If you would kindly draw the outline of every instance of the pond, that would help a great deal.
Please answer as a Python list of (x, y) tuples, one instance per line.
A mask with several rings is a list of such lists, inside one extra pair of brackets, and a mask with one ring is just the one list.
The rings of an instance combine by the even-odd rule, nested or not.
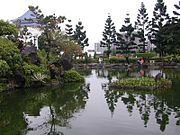
[[(109, 71), (105, 70), (87, 70), (81, 73), (85, 76), (86, 80), (85, 84), (69, 84), (62, 88), (52, 88), (32, 89), (19, 92), (7, 93), (0, 94), (0, 135), (76, 135), (153, 135), (180, 135), (180, 71), (174, 70), (132, 70), (113, 70)], [(159, 72), (163, 72), (163, 76), (172, 80), (173, 85), (171, 90), (153, 91), (130, 91), (123, 90), (119, 91), (115, 90), (108, 90), (106, 84), (114, 80), (129, 77), (154, 76)]]

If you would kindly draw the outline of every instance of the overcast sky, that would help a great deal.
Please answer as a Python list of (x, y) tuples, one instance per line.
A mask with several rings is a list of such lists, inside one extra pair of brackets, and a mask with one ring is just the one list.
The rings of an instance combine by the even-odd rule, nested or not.
[[(54, 13), (57, 15), (61, 15), (65, 16), (69, 19), (71, 19), (73, 24), (76, 24), (79, 19), (81, 20), (84, 26), (91, 45), (95, 43), (100, 41), (102, 37), (102, 33), (104, 28), (105, 21), (107, 18), (109, 12), (115, 25), (118, 31), (123, 23), (126, 13), (130, 13), (130, 15), (132, 23), (136, 20), (137, 14), (140, 7), (140, 3), (143, 1), (144, 2), (150, 17), (152, 16), (152, 11), (153, 13), (154, 6), (157, 0), (0, 0), (1, 5), (0, 6), (0, 19), (7, 20), (11, 20), (16, 18), (20, 16), (28, 10), (28, 6), (31, 5), (36, 6), (38, 5), (39, 7), (45, 15), (49, 15)], [(174, 10), (174, 6), (173, 5), (178, 3), (179, 0), (164, 0), (165, 4), (167, 5), (168, 11), (169, 14), (172, 15), (172, 10)]]

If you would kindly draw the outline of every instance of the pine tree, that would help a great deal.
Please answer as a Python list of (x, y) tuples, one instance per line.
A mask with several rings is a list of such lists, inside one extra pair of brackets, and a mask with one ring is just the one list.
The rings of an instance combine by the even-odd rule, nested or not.
[(171, 21), (167, 12), (167, 7), (163, 1), (164, 0), (157, 0), (157, 4), (156, 2), (154, 10), (153, 12), (153, 16), (155, 17), (152, 18), (151, 25), (151, 29), (150, 33), (151, 33), (150, 39), (151, 43), (153, 43), (156, 47), (156, 49), (155, 49), (157, 53), (161, 54), (159, 55), (162, 56), (164, 54), (163, 49), (164, 47), (156, 40), (156, 36), (157, 34), (160, 30), (161, 28), (162, 30), (163, 26), (169, 23), (171, 22), (169, 21)]
[(135, 36), (139, 38), (140, 45), (139, 43), (138, 46), (140, 50), (140, 51), (145, 52), (146, 50), (147, 43), (146, 40), (147, 33), (149, 25), (148, 24), (148, 18), (149, 20), (148, 15), (149, 14), (145, 11), (147, 11), (143, 2), (141, 4), (141, 8), (137, 11), (139, 11), (139, 14), (137, 16), (137, 22), (136, 20), (135, 24), (137, 31), (137, 35)]
[(71, 24), (71, 20), (68, 20), (68, 23), (66, 25), (66, 29), (65, 27), (66, 34), (68, 37), (72, 37), (73, 35), (73, 29)]
[(54, 47), (54, 36), (53, 38), (54, 33), (60, 32), (61, 31), (59, 25), (60, 24), (64, 22), (64, 20), (66, 20), (65, 16), (56, 16), (55, 14), (46, 16), (44, 16), (42, 12), (37, 5), (35, 8), (34, 6), (29, 6), (29, 10), (32, 11), (36, 18), (35, 20), (31, 20), (38, 24), (40, 29), (41, 29), (42, 32), (41, 37), (42, 35), (44, 40), (41, 41), (44, 41), (40, 44), (43, 44), (43, 48), (46, 50), (47, 54), (47, 60), (50, 61), (50, 54), (51, 54)]
[[(174, 7), (178, 10), (180, 10), (180, 2), (179, 0), (179, 5), (175, 4)], [(180, 12), (178, 13), (177, 11), (173, 11), (174, 14), (178, 16), (180, 16)]]
[(86, 31), (82, 29), (84, 29), (84, 26), (83, 26), (81, 21), (80, 20), (76, 26), (73, 37), (74, 37), (74, 40), (79, 44), (82, 49), (84, 49), (85, 46), (89, 46), (88, 42), (88, 38), (86, 36)]
[(116, 45), (116, 32), (114, 24), (111, 18), (110, 14), (109, 14), (107, 19), (105, 23), (105, 28), (103, 33), (103, 37), (101, 43), (101, 47), (103, 47), (107, 48), (107, 52), (106, 52), (108, 57), (108, 59), (111, 52), (111, 47), (113, 47), (113, 45)]
[[(180, 19), (177, 18), (180, 16), (180, 11), (179, 12), (177, 11), (173, 11), (173, 14), (177, 16), (178, 17), (173, 18), (176, 20), (174, 21), (179, 21), (180, 23)], [(179, 0), (179, 5), (175, 4), (174, 7), (177, 9), (175, 10), (180, 10), (180, 1)]]
[(135, 41), (134, 28), (131, 23), (130, 21), (129, 14), (127, 14), (127, 18), (126, 16), (124, 23), (125, 21), (125, 23), (120, 30), (120, 33), (118, 35), (118, 43), (122, 44), (119, 47), (119, 49), (123, 50), (122, 51), (122, 53), (128, 54), (134, 52), (137, 47), (135, 42), (133, 41)]

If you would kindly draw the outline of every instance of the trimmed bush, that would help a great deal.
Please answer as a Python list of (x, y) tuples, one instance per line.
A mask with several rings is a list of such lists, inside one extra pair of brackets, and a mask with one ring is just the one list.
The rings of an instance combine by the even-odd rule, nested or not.
[(63, 80), (65, 83), (72, 82), (84, 82), (84, 77), (80, 75), (77, 71), (73, 70), (68, 70), (70, 71), (65, 71), (63, 78)]
[(112, 63), (121, 63), (126, 62), (126, 61), (125, 57), (121, 57), (113, 56), (111, 58), (110, 56), (109, 62)]
[(139, 58), (143, 58), (148, 59), (152, 58), (156, 56), (156, 53), (154, 52), (148, 52), (144, 53), (136, 53), (135, 55)]
[(159, 90), (163, 89), (167, 89), (171, 88), (172, 84), (173, 83), (169, 80), (161, 78), (161, 79), (157, 81), (156, 82), (154, 78), (144, 77), (140, 78), (131, 78), (119, 80), (114, 82), (110, 84), (110, 88), (126, 89), (137, 90), (155, 90), (155, 89)]

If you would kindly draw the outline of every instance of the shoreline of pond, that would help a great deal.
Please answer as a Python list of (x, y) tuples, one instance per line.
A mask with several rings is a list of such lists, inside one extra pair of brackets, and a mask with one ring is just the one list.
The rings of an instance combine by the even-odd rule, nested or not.
[(96, 63), (80, 64), (75, 64), (72, 66), (76, 69), (105, 69), (103, 68), (108, 69), (120, 69), (135, 68), (143, 68), (158, 69), (180, 69), (180, 63), (174, 63), (176, 62), (169, 63), (158, 62), (154, 63), (145, 63), (141, 65), (140, 65), (136, 63), (132, 63), (128, 64), (124, 63), (111, 63), (113, 64), (107, 63)]

